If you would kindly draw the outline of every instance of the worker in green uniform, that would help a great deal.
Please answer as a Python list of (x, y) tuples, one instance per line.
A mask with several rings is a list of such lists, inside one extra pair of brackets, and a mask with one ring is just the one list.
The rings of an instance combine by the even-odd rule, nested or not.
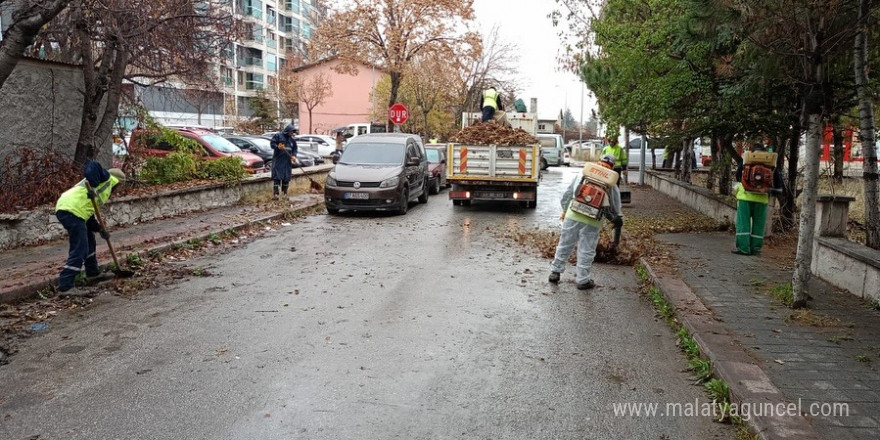
[[(736, 174), (737, 183), (736, 188), (737, 207), (736, 224), (736, 247), (732, 252), (739, 255), (760, 255), (763, 247), (767, 216), (767, 210), (769, 202), (769, 192), (775, 193), (780, 191), (782, 186), (781, 175), (777, 169), (772, 171), (772, 185), (768, 192), (755, 192), (746, 190), (747, 184), (743, 180), (745, 166), (741, 163), (738, 167)], [(766, 151), (764, 144), (756, 144), (751, 147), (752, 152)]]

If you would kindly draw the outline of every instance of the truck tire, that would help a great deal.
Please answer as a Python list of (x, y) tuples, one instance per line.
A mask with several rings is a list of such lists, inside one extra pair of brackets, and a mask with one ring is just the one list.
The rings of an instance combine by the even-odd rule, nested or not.
[(530, 209), (536, 209), (537, 205), (537, 201), (536, 200), (534, 201), (529, 201), (528, 204), (527, 208)]

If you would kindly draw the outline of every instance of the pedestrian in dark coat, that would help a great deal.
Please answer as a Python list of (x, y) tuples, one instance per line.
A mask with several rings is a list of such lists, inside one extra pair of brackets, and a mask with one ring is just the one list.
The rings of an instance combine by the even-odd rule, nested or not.
[(270, 145), (273, 151), (271, 176), (273, 180), (273, 198), (278, 199), (279, 195), (279, 188), (286, 197), (292, 172), (293, 163), (297, 162), (296, 156), (298, 149), (294, 136), (298, 133), (292, 124), (288, 124), (281, 132), (275, 134), (270, 141)]

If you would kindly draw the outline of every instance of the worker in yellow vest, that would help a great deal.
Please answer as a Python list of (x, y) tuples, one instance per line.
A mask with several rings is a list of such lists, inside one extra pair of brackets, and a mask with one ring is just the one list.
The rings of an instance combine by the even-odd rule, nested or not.
[(496, 111), (503, 110), (503, 106), (501, 102), (500, 94), (493, 85), (487, 89), (483, 91), (482, 98), (483, 98), (482, 107), (482, 116), (481, 121), (484, 123), (493, 119)]
[[(615, 165), (613, 169), (619, 174), (621, 179), (623, 178), (623, 174), (626, 170), (628, 165), (628, 158), (626, 150), (619, 145), (616, 141), (614, 144), (605, 146), (602, 151), (602, 156), (611, 155), (615, 160)], [(619, 187), (620, 182), (619, 178), (617, 184)]]
[(125, 175), (120, 169), (114, 168), (107, 170), (96, 161), (89, 161), (85, 167), (85, 178), (60, 196), (56, 204), (56, 217), (68, 233), (69, 241), (69, 253), (68, 258), (59, 276), (59, 291), (67, 295), (77, 295), (82, 293), (74, 289), (74, 284), (84, 265), (88, 281), (95, 281), (101, 279), (102, 275), (96, 256), (96, 248), (95, 231), (108, 240), (110, 235), (100, 225), (96, 219), (92, 198), (100, 206), (107, 202), (114, 188), (125, 179)]

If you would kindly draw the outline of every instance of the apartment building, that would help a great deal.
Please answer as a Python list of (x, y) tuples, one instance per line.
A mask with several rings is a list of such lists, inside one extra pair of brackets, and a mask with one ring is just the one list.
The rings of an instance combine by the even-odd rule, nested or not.
[(288, 61), (288, 54), (307, 59), (306, 44), (316, 28), (326, 16), (326, 8), (321, 0), (227, 0), (236, 20), (244, 29), (243, 37), (230, 46), (221, 56), (216, 71), (218, 86), (217, 91), (206, 92), (164, 87), (138, 88), (136, 93), (140, 102), (158, 122), (166, 124), (195, 124), (213, 127), (234, 125), (237, 121), (251, 116), (253, 112), (250, 106), (251, 99), (260, 95), (270, 97), (274, 102), (279, 120), (296, 122), (297, 114), (282, 114), (277, 98), (278, 74)]

